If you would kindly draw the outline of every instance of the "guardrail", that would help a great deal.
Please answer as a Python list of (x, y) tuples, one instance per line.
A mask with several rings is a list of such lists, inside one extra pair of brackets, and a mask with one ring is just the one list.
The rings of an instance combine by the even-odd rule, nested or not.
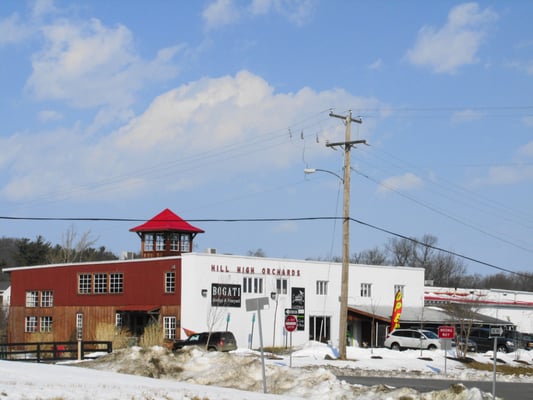
[(72, 341), (70, 342), (36, 342), (14, 343), (0, 343), (0, 360), (24, 361), (39, 362), (54, 362), (64, 360), (73, 360), (78, 359), (78, 351), (80, 351), (80, 359), (90, 359), (94, 358), (93, 353), (103, 352), (112, 353), (112, 341)]

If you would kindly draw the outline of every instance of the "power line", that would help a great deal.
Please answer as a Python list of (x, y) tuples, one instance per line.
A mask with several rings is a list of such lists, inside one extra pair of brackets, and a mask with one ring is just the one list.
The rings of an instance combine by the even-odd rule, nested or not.
[[(350, 217), (351, 221), (378, 231), (407, 240), (411, 241), (417, 244), (467, 260), (491, 268), (504, 272), (527, 278), (530, 278), (530, 276), (468, 256), (425, 243), (418, 241), (415, 239), (363, 221)], [(278, 222), (303, 221), (345, 220), (343, 217), (320, 216), (318, 217), (304, 217), (282, 218), (240, 218), (232, 219), (228, 218), (218, 219), (188, 219), (185, 221), (191, 223), (214, 222), (227, 223), (250, 222)], [(127, 218), (114, 218), (92, 217), (26, 217), (0, 216), (0, 220), (16, 220), (39, 221), (81, 221), (104, 222), (145, 222), (147, 219)], [(164, 220), (167, 222), (177, 222), (174, 220)]]

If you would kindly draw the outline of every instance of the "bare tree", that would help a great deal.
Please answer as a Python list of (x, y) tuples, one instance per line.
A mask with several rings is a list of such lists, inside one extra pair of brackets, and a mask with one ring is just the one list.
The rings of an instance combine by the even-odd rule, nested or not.
[(416, 248), (415, 241), (403, 238), (401, 239), (395, 238), (391, 238), (386, 246), (387, 251), (390, 255), (392, 263), (399, 266), (413, 266), (415, 255)]
[(375, 265), (387, 265), (387, 256), (385, 252), (376, 247), (375, 248), (368, 250), (363, 251), (359, 253), (355, 253), (350, 257), (350, 262), (358, 264)]
[(79, 262), (83, 261), (86, 252), (97, 242), (98, 238), (91, 238), (91, 230), (87, 231), (82, 234), (79, 240), (77, 240), (78, 234), (74, 226), (72, 224), (63, 235), (62, 233), (62, 241), (61, 246), (56, 246), (54, 251), (53, 262), (68, 263), (79, 261)]

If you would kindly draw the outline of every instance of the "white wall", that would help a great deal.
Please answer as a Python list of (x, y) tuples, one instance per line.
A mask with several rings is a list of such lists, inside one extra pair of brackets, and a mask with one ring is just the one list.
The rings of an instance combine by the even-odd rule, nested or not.
[[(305, 331), (294, 331), (292, 338), (293, 345), (300, 345), (309, 341), (309, 316), (326, 316), (330, 317), (332, 343), (338, 347), (339, 305), (341, 265), (337, 263), (265, 258), (198, 253), (182, 254), (182, 296), (181, 327), (196, 331), (206, 331), (214, 323), (213, 330), (225, 330), (229, 313), (228, 329), (234, 332), (240, 347), (248, 347), (253, 328), (253, 348), (259, 348), (258, 315), (252, 325), (255, 312), (246, 312), (246, 300), (261, 297), (268, 297), (268, 307), (261, 312), (264, 346), (283, 346), (289, 340), (284, 328), (285, 309), (291, 309), (291, 288), (305, 288)], [(369, 304), (374, 301), (379, 305), (392, 306), (395, 284), (405, 284), (405, 306), (421, 306), (423, 302), (423, 270), (416, 268), (351, 265), (348, 304)], [(263, 278), (263, 293), (241, 293), (241, 304), (239, 308), (231, 307), (211, 307), (211, 289), (213, 283), (242, 285), (244, 276), (249, 277)], [(277, 302), (270, 297), (271, 293), (276, 291), (276, 278), (286, 278), (288, 282), (288, 293), (277, 296)], [(361, 298), (360, 293), (360, 283), (372, 283), (373, 298)], [(316, 281), (328, 281), (328, 295), (316, 295)], [(204, 298), (201, 290), (207, 290), (207, 294)], [(181, 338), (185, 337), (182, 329)]]

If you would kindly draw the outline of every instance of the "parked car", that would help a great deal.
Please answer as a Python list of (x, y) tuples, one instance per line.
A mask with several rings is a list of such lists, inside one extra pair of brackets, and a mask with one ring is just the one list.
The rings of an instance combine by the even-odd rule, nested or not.
[[(469, 338), (477, 344), (478, 351), (482, 352), (489, 351), (493, 350), (494, 346), (494, 337), (490, 335), (490, 328), (472, 328), (469, 334)], [(515, 347), (513, 340), (504, 336), (496, 336), (496, 347), (498, 352), (503, 352), (508, 353), (514, 351)]]
[(440, 341), (437, 334), (429, 330), (413, 329), (402, 329), (400, 328), (388, 333), (384, 343), (385, 347), (395, 350), (408, 349), (406, 348), (417, 349), (425, 349), (434, 350), (440, 348)]
[(195, 333), (191, 335), (185, 340), (176, 340), (173, 344), (173, 350), (179, 350), (186, 346), (197, 346), (202, 347), (210, 351), (229, 351), (236, 350), (237, 348), (236, 340), (232, 332), (226, 331), (216, 331), (214, 332), (209, 332)]
[(478, 350), (476, 342), (469, 338), (467, 342), (464, 337), (460, 337), (452, 340), (451, 344), (452, 348), (457, 346), (457, 341), (459, 344), (459, 349), (462, 351), (473, 352), (477, 352)]
[(513, 331), (508, 331), (504, 333), (505, 337), (510, 339), (514, 341), (515, 348), (520, 349), (533, 350), (533, 335), (525, 333)]

